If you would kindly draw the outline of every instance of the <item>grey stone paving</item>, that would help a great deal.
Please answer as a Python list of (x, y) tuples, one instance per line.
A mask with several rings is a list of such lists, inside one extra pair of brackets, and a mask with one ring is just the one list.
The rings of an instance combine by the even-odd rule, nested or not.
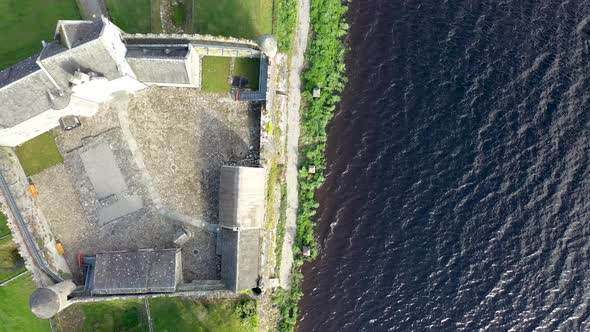
[(116, 162), (115, 157), (109, 146), (105, 143), (102, 143), (80, 154), (86, 173), (90, 179), (96, 193), (98, 200), (103, 199), (115, 194), (123, 192), (127, 190), (124, 178)]
[(224, 164), (254, 166), (259, 163), (260, 110), (245, 103), (236, 103), (222, 95), (204, 94), (192, 89), (164, 88), (150, 88), (133, 96), (121, 95), (102, 108), (95, 117), (81, 119), (82, 126), (68, 132), (56, 130), (58, 146), (64, 158), (64, 165), (39, 174), (39, 207), (49, 215), (52, 232), (62, 241), (66, 251), (66, 259), (75, 277), (79, 277), (76, 255), (122, 250), (134, 250), (148, 248), (169, 248), (174, 246), (175, 231), (181, 226), (195, 235), (182, 246), (184, 282), (190, 283), (195, 280), (215, 280), (220, 278), (220, 260), (215, 251), (217, 241), (216, 228), (218, 205), (219, 168)]

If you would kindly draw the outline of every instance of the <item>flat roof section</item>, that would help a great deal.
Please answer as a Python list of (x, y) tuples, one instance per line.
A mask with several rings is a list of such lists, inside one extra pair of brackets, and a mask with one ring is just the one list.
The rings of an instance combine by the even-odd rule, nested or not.
[(181, 266), (181, 249), (148, 249), (135, 251), (100, 253), (96, 255), (96, 260), (91, 292), (92, 295), (139, 294), (173, 292), (182, 279)]

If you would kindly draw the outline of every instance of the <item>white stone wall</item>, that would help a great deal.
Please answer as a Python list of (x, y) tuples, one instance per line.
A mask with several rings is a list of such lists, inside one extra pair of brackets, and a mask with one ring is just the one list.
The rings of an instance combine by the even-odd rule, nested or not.
[(49, 110), (23, 122), (13, 127), (5, 129), (0, 129), (0, 146), (7, 146), (14, 147), (56, 127), (59, 125), (59, 118), (69, 115), (73, 115), (87, 117), (95, 115), (101, 104), (111, 99), (115, 93), (122, 92), (133, 93), (148, 86), (129, 76), (125, 76), (111, 81), (104, 79), (94, 79), (88, 82), (74, 87), (70, 103), (67, 107), (61, 110)]
[(59, 125), (59, 118), (68, 115), (91, 116), (95, 114), (98, 110), (99, 106), (98, 104), (74, 97), (72, 97), (69, 105), (65, 108), (61, 110), (49, 110), (10, 128), (0, 130), (0, 146), (7, 146), (14, 147), (48, 131)]
[(189, 47), (189, 52), (185, 61), (187, 71), (191, 85), (200, 89), (201, 85), (201, 64), (199, 56), (193, 47)]
[(112, 55), (116, 62), (118, 70), (121, 74), (127, 75), (135, 78), (135, 74), (125, 59), (125, 55), (127, 51), (126, 47), (122, 40), (121, 35), (121, 31), (112, 23), (108, 20), (106, 18), (102, 17), (104, 23), (104, 27), (100, 37), (101, 42), (103, 43)]

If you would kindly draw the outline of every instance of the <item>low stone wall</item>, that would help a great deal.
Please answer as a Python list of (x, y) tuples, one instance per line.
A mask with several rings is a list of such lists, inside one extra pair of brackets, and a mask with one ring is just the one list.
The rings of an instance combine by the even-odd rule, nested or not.
[[(28, 182), (23, 169), (11, 148), (2, 147), (0, 150), (0, 170), (8, 183), (9, 188), (15, 199), (29, 232), (31, 233), (48, 266), (52, 271), (66, 275), (71, 273), (63, 257), (58, 254), (55, 245), (55, 241), (45, 217), (28, 191)], [(24, 258), (27, 269), (33, 273), (33, 278), (38, 285), (42, 286), (54, 284), (36, 264), (29, 250), (13, 215), (9, 208), (5, 197), (0, 194), (0, 201), (3, 211), (8, 218), (8, 225), (12, 232), (14, 241), (18, 244), (19, 254)]]
[(123, 33), (122, 36), (124, 40), (143, 40), (141, 39), (150, 40), (185, 40), (196, 43), (203, 42), (207, 42), (228, 44), (236, 46), (249, 46), (258, 49), (258, 44), (254, 41), (247, 39), (228, 37), (194, 34), (167, 34), (143, 33), (145, 34), (137, 33), (135, 34)]
[(69, 304), (101, 302), (106, 301), (125, 300), (142, 299), (168, 297), (189, 297), (200, 300), (210, 300), (233, 299), (242, 297), (242, 294), (241, 294), (223, 290), (225, 291), (187, 291), (168, 293), (145, 294), (129, 295), (117, 295), (101, 297), (82, 297), (74, 298), (69, 301)]

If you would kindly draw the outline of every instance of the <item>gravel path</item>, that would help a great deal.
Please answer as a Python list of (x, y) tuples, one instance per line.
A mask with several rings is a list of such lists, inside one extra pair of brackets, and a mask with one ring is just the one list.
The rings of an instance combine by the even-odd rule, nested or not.
[(298, 27), (296, 35), (296, 42), (290, 67), (287, 130), (287, 168), (286, 172), (287, 192), (287, 215), (285, 240), (283, 246), (280, 273), (281, 288), (290, 288), (290, 280), (289, 276), (293, 262), (293, 253), (292, 248), (296, 233), (296, 216), (298, 205), (298, 192), (297, 185), (298, 163), (298, 145), (300, 129), (301, 77), (300, 76), (304, 63), (304, 55), (307, 45), (310, 23), (310, 4), (309, 0), (300, 0), (298, 11)]

